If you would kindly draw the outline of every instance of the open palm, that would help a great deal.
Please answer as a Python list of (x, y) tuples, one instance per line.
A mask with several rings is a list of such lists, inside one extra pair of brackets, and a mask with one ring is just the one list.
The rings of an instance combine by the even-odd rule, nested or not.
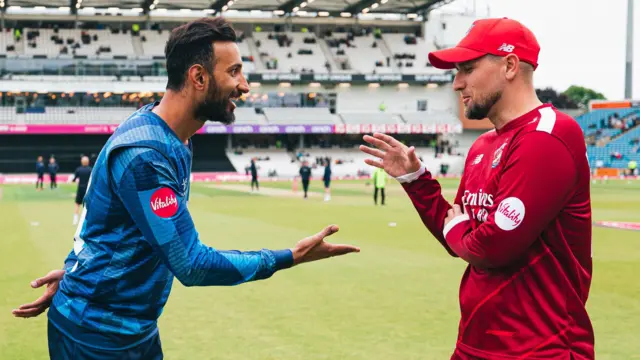
[(387, 172), (391, 177), (397, 177), (418, 171), (421, 166), (420, 162), (415, 153), (415, 147), (408, 147), (392, 137), (385, 134), (376, 133), (372, 136), (366, 135), (362, 139), (376, 148), (372, 148), (367, 146), (361, 145), (360, 150), (370, 155), (377, 157), (379, 159), (366, 159), (365, 162), (369, 165), (381, 168)]

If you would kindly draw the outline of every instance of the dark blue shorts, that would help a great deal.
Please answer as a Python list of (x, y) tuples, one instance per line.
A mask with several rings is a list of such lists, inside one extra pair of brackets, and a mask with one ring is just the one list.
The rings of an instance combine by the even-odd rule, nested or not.
[(49, 355), (51, 360), (99, 360), (159, 360), (163, 359), (163, 355), (159, 332), (144, 342), (124, 350), (106, 350), (78, 343), (61, 332), (49, 320), (48, 325), (48, 337)]

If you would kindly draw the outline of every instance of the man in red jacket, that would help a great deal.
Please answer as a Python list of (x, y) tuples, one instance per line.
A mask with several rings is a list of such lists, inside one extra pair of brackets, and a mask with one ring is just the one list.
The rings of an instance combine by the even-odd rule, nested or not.
[(469, 151), (460, 185), (453, 206), (442, 195), (440, 185), (415, 155), (415, 148), (407, 147), (389, 136), (379, 133), (363, 138), (376, 148), (362, 146), (361, 150), (379, 159), (366, 159), (367, 164), (382, 168), (402, 184), (425, 225), (451, 255), (462, 259), (468, 263), (460, 289), (461, 318), (457, 343), (452, 359), (594, 359), (594, 333), (585, 306), (589, 291), (592, 271), (589, 167), (582, 131), (572, 118), (537, 99), (532, 80), (537, 64), (539, 46), (533, 33), (517, 21), (506, 19), (479, 19), (456, 47), (429, 53), (429, 60), (434, 67), (446, 69), (458, 68), (452, 87), (462, 95), (468, 119), (489, 118), (496, 128), (478, 137)]

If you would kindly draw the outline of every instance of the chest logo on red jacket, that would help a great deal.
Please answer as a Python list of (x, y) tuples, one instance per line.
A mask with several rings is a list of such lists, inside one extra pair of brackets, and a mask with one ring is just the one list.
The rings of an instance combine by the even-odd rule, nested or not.
[(152, 195), (150, 201), (150, 206), (154, 214), (160, 217), (164, 218), (168, 218), (176, 214), (178, 207), (178, 202), (175, 194), (173, 190), (167, 187), (163, 187), (155, 191)]
[(518, 227), (524, 219), (525, 213), (525, 207), (523, 203), (519, 198), (514, 197), (510, 197), (501, 201), (498, 206), (495, 216), (495, 222), (497, 226), (506, 231), (512, 230)]
[(492, 168), (493, 168), (497, 167), (500, 162), (502, 156), (505, 148), (507, 144), (506, 140), (499, 148), (495, 151), (494, 156), (492, 163)]

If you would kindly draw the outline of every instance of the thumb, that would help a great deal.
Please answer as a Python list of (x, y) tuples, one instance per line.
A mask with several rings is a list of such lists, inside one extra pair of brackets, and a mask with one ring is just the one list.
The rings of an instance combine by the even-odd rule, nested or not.
[(55, 279), (56, 273), (54, 270), (43, 277), (37, 279), (32, 281), (30, 285), (31, 285), (32, 288), (38, 288), (44, 285), (49, 283)]
[(33, 280), (30, 284), (32, 288), (38, 288), (45, 284), (47, 282), (47, 278), (45, 277), (41, 278), (39, 278), (35, 280)]
[(321, 231), (314, 236), (314, 238), (318, 241), (319, 241), (339, 231), (339, 227), (336, 225), (330, 225), (326, 227)]
[(413, 146), (409, 147), (408, 156), (411, 162), (419, 162), (419, 158), (418, 160), (416, 153), (415, 155), (415, 147)]

